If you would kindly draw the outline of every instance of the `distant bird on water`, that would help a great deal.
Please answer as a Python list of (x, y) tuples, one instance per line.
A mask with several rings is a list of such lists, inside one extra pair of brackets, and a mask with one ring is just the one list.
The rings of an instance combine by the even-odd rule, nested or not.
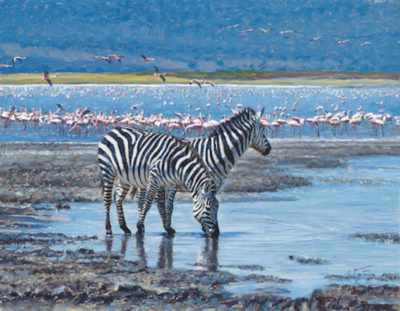
[(0, 68), (13, 68), (13, 65), (4, 64), (0, 64)]
[(164, 83), (166, 80), (162, 73), (161, 74), (157, 66), (153, 66), (156, 72), (154, 73), (154, 77), (158, 77), (162, 79)]
[[(44, 71), (44, 76), (43, 74), (42, 80), (46, 80), (51, 87), (53, 84), (50, 78), (49, 72), (48, 71)], [(51, 76), (51, 78), (56, 77), (55, 75), (53, 76)]]
[(143, 62), (154, 62), (155, 60), (155, 58), (149, 58), (142, 54), (141, 55), (142, 59), (143, 57)]
[(13, 66), (16, 62), (17, 61), (19, 61), (21, 64), (23, 59), (24, 60), (28, 58), (26, 57), (15, 56), (15, 58), (14, 56), (11, 60)]

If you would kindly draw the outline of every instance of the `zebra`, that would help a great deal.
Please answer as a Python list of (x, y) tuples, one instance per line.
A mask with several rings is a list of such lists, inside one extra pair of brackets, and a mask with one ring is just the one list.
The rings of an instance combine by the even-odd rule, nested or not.
[[(206, 236), (213, 237), (220, 235), (217, 221), (218, 201), (215, 196), (215, 182), (205, 165), (191, 144), (184, 140), (170, 135), (150, 132), (133, 128), (117, 127), (104, 136), (98, 147), (98, 162), (101, 171), (103, 188), (103, 203), (105, 208), (106, 220), (105, 225), (107, 236), (112, 234), (109, 211), (112, 199), (113, 184), (116, 178), (124, 185), (122, 189), (130, 186), (146, 190), (140, 206), (140, 216), (137, 225), (139, 234), (144, 232), (144, 222), (145, 216), (153, 201), (157, 190), (169, 191), (170, 189), (191, 192), (194, 201), (193, 213), (194, 217), (201, 225)], [(116, 199), (117, 209), (121, 209), (123, 220), (122, 201)], [(125, 224), (122, 229), (126, 232), (131, 233)]]
[[(272, 149), (267, 138), (267, 133), (260, 119), (264, 111), (264, 109), (257, 113), (252, 108), (246, 108), (223, 123), (217, 126), (213, 132), (207, 138), (196, 138), (189, 141), (205, 163), (210, 173), (216, 182), (216, 192), (220, 189), (233, 166), (248, 148), (252, 148), (256, 150), (264, 156), (268, 155)], [(162, 189), (159, 190), (156, 202), (163, 224), (165, 230), (170, 234), (176, 233), (171, 226), (171, 222), (173, 207), (173, 203), (177, 189), (172, 189), (167, 192)], [(119, 216), (120, 226), (126, 233), (131, 232), (126, 230), (127, 226), (123, 216), (122, 203), (128, 193), (129, 187), (122, 182), (118, 182), (116, 188), (116, 195), (115, 195), (117, 210)], [(145, 193), (145, 189), (139, 189), (138, 202), (140, 216), (141, 207)], [(134, 188), (132, 197), (138, 189)]]

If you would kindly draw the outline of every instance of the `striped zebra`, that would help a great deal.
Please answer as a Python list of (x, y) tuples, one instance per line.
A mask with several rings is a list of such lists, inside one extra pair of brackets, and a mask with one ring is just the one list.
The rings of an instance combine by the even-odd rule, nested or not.
[[(196, 220), (200, 223), (205, 234), (211, 237), (218, 236), (219, 232), (217, 219), (218, 203), (215, 190), (215, 182), (202, 160), (189, 142), (173, 136), (159, 133), (154, 133), (132, 128), (117, 127), (108, 133), (99, 144), (98, 151), (98, 162), (101, 170), (103, 185), (103, 200), (106, 216), (106, 234), (112, 235), (109, 211), (112, 199), (112, 192), (115, 179), (119, 180), (123, 192), (131, 186), (140, 189), (146, 189), (140, 203), (140, 214), (137, 226), (139, 234), (144, 231), (144, 222), (145, 216), (151, 205), (158, 190), (168, 191), (173, 190), (187, 191), (191, 193), (194, 201), (193, 214)], [(121, 224), (121, 216), (125, 223), (122, 207), (122, 201), (117, 198), (116, 203), (119, 212), (119, 219)], [(131, 233), (125, 224), (122, 228), (126, 233)]]
[[(238, 160), (248, 148), (252, 148), (256, 150), (264, 156), (268, 155), (271, 149), (264, 126), (260, 121), (263, 111), (256, 113), (253, 109), (247, 108), (218, 126), (208, 138), (198, 138), (190, 140), (191, 144), (198, 153), (208, 168), (209, 171), (216, 182), (216, 192), (220, 189), (227, 175)], [(173, 208), (173, 203), (177, 189), (166, 191), (160, 189), (157, 197), (156, 202), (163, 224), (165, 230), (172, 235), (175, 231), (171, 226), (171, 220)], [(116, 188), (116, 204), (121, 228), (128, 233), (125, 220), (123, 216), (122, 203), (128, 192), (129, 186), (123, 182), (118, 182)], [(138, 202), (140, 216), (141, 207), (145, 193), (145, 189), (139, 189)], [(136, 193), (137, 189), (133, 189), (133, 194)]]

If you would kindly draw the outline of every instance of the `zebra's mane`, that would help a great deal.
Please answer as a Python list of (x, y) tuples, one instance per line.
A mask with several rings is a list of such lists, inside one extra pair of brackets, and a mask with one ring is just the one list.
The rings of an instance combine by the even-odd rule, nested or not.
[(199, 162), (202, 167), (206, 172), (209, 178), (216, 184), (217, 184), (217, 182), (213, 176), (209, 171), (208, 167), (207, 166), (204, 162), (197, 150), (194, 147), (190, 140), (188, 140), (184, 138), (180, 138), (178, 137), (179, 140), (181, 144), (182, 144), (196, 156), (199, 161)]
[(251, 108), (247, 108), (243, 110), (236, 115), (233, 116), (227, 120), (223, 123), (221, 123), (210, 133), (209, 137), (217, 136), (221, 134), (225, 129), (226, 124), (233, 123), (238, 120), (243, 118), (241, 117), (245, 116), (247, 119), (251, 119), (249, 118), (257, 113)]

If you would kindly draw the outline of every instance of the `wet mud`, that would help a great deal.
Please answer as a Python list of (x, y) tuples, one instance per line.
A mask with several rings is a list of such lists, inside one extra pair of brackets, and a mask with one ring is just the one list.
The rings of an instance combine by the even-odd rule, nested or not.
[[(399, 286), (379, 285), (360, 285), (356, 282), (375, 280), (396, 283), (400, 276), (395, 273), (377, 275), (359, 271), (346, 275), (330, 275), (325, 277), (333, 283), (324, 289), (315, 289), (310, 296), (294, 299), (270, 290), (272, 284), (291, 283), (290, 279), (272, 275), (257, 275), (256, 271), (262, 271), (265, 267), (256, 265), (238, 266), (246, 274), (240, 275), (218, 271), (219, 267), (211, 263), (204, 263), (204, 270), (176, 270), (168, 267), (168, 258), (162, 258), (166, 263), (158, 268), (149, 268), (144, 261), (131, 261), (124, 258), (123, 252), (101, 251), (75, 246), (84, 241), (97, 241), (99, 237), (92, 234), (71, 237), (66, 234), (41, 232), (31, 233), (29, 229), (54, 220), (43, 214), (43, 210), (69, 209), (68, 201), (100, 201), (99, 173), (96, 162), (96, 145), (92, 144), (0, 144), (0, 310), (66, 310), (72, 308), (87, 310), (153, 310), (182, 309), (201, 310), (207, 308), (214, 310), (400, 310), (399, 299)], [(310, 185), (312, 181), (305, 177), (291, 174), (288, 164), (307, 168), (338, 167), (346, 165), (346, 157), (383, 154), (400, 155), (400, 145), (398, 139), (379, 141), (367, 140), (338, 143), (334, 141), (316, 143), (312, 141), (270, 140), (274, 149), (270, 156), (264, 158), (252, 151), (247, 153), (233, 170), (220, 193), (223, 199), (242, 197), (249, 198), (260, 192), (275, 191), (289, 187), (301, 187)], [(348, 237), (366, 242), (387, 243), (398, 243), (399, 234), (361, 233)], [(255, 282), (265, 289), (256, 294), (236, 295), (226, 290), (225, 286), (245, 281)], [(325, 259), (292, 255), (290, 259), (300, 264), (319, 265), (326, 263)], [(140, 238), (136, 237), (136, 245), (140, 248)], [(49, 202), (53, 205), (36, 205)], [(181, 195), (180, 199), (188, 199)]]
[[(100, 174), (97, 164), (97, 143), (0, 143), (0, 202), (30, 203), (53, 202), (101, 201)], [(400, 155), (400, 140), (396, 138), (386, 139), (342, 140), (271, 139), (272, 150), (269, 156), (263, 157), (253, 150), (248, 150), (235, 166), (219, 192), (219, 196), (224, 199), (234, 198), (237, 193), (256, 198), (255, 194), (311, 185), (312, 181), (308, 178), (291, 174), (290, 170), (286, 165), (294, 165), (309, 168), (332, 168), (346, 166), (345, 159), (349, 157), (379, 155)], [(178, 194), (177, 200), (190, 200), (188, 194)]]
[[(0, 230), (0, 309), (5, 310), (62, 310), (78, 307), (86, 310), (115, 309), (133, 310), (138, 308), (145, 310), (176, 308), (189, 308), (196, 309), (211, 308), (221, 310), (252, 310), (256, 309), (279, 310), (400, 310), (397, 301), (399, 294), (399, 287), (393, 286), (339, 285), (334, 283), (324, 290), (316, 290), (308, 297), (295, 299), (268, 292), (271, 283), (276, 284), (291, 282), (291, 280), (267, 275), (259, 275), (251, 273), (241, 276), (214, 270), (180, 270), (149, 268), (141, 262), (125, 260), (123, 255), (109, 251), (97, 252), (88, 248), (78, 248), (74, 250), (58, 250), (57, 246), (66, 246), (82, 241), (95, 240), (98, 236), (87, 236), (69, 237), (63, 234), (45, 233), (36, 234), (8, 232)], [(233, 284), (242, 281), (254, 281), (267, 289), (260, 294), (244, 295), (235, 295), (224, 289), (224, 285)], [(395, 274), (386, 274), (381, 276), (360, 274), (351, 277), (386, 280), (396, 280), (400, 277)], [(328, 276), (334, 281), (350, 280), (340, 276)], [(261, 267), (243, 266), (243, 270), (254, 271)], [(11, 208), (9, 212), (15, 214), (19, 209)], [(27, 210), (21, 208), (22, 216)]]

